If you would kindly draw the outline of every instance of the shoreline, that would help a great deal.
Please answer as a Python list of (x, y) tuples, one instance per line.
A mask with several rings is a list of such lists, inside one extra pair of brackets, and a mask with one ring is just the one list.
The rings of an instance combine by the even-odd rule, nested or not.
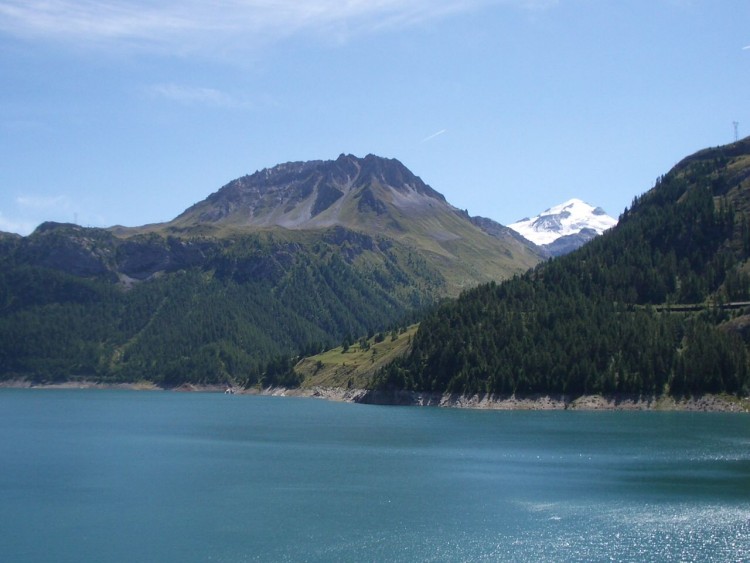
[(415, 406), (485, 410), (538, 411), (562, 410), (581, 411), (659, 411), (704, 412), (750, 413), (750, 398), (739, 398), (728, 395), (706, 394), (694, 397), (678, 398), (667, 396), (649, 396), (619, 395), (608, 396), (596, 395), (571, 396), (537, 394), (526, 396), (483, 394), (465, 395), (401, 391), (391, 392), (363, 390), (324, 389), (318, 388), (306, 396), (365, 404), (403, 406)]
[[(295, 388), (272, 387), (263, 389), (255, 388), (236, 388), (231, 388), (231, 394), (288, 397), (313, 398), (339, 402), (391, 406), (413, 406), (486, 410), (542, 411), (559, 410), (584, 411), (665, 411), (750, 413), (750, 398), (738, 398), (733, 396), (706, 394), (694, 397), (678, 398), (669, 396), (599, 395), (587, 395), (576, 397), (538, 394), (520, 397), (512, 395), (477, 394), (471, 395), (400, 391), (380, 391), (321, 387)], [(147, 381), (124, 383), (106, 383), (91, 381), (71, 381), (55, 383), (36, 383), (26, 380), (0, 381), (0, 389), (84, 389), (228, 393), (228, 387), (221, 385), (203, 385), (185, 384), (172, 388), (166, 388)]]
[(705, 394), (700, 396), (680, 398), (668, 396), (641, 396), (624, 394), (607, 396), (597, 395), (570, 396), (551, 394), (537, 394), (526, 396), (483, 394), (470, 395), (410, 392), (402, 391), (395, 392), (369, 391), (360, 402), (371, 404), (392, 404), (422, 406), (434, 406), (446, 408), (464, 408), (486, 410), (529, 410), (614, 411), (662, 411), (750, 413), (750, 398), (739, 398), (728, 395)]

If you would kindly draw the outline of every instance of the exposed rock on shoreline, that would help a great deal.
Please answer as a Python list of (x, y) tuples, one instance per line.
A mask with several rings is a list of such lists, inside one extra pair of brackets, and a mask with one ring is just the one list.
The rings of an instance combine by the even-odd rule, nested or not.
[[(254, 388), (250, 389), (232, 388), (232, 394), (244, 394), (286, 397), (304, 397), (372, 405), (415, 406), (493, 410), (516, 410), (645, 411), (725, 412), (750, 413), (750, 398), (739, 398), (728, 395), (706, 395), (684, 398), (622, 395), (614, 396), (588, 395), (573, 398), (565, 395), (534, 395), (526, 396), (482, 394), (469, 395), (398, 391), (387, 391), (325, 387), (296, 388), (270, 387), (263, 389)], [(203, 392), (226, 393), (227, 386), (184, 384), (176, 388), (164, 389), (150, 382), (122, 383), (105, 383), (86, 381), (77, 381), (39, 384), (25, 380), (0, 381), (0, 388), (68, 389), (168, 390), (182, 392)]]
[(562, 395), (534, 395), (526, 396), (481, 394), (471, 395), (428, 393), (401, 391), (390, 392), (382, 391), (365, 391), (354, 400), (363, 404), (434, 406), (452, 408), (467, 408), (493, 410), (564, 410), (597, 411), (605, 410), (674, 411), (750, 412), (750, 398), (740, 399), (726, 395), (707, 395), (677, 399), (671, 397), (637, 396), (622, 395), (614, 396), (588, 395), (574, 398)]

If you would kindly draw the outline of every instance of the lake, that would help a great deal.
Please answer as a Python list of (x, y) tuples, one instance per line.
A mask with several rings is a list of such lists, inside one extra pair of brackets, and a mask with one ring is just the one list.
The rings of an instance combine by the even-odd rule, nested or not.
[(2, 389), (0, 393), (0, 551), (2, 561), (225, 562), (262, 561), (596, 561), (750, 560), (750, 416), (741, 414), (632, 412), (509, 412), (370, 406), (302, 399), (196, 393), (77, 390)]

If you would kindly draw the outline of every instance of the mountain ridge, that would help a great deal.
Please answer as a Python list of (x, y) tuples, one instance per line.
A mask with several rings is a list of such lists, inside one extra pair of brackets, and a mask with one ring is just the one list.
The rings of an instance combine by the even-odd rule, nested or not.
[[(341, 154), (335, 161), (325, 161), (289, 162), (263, 169), (230, 182), (200, 202), (190, 207), (171, 222), (177, 225), (196, 220), (208, 223), (234, 223), (261, 227), (278, 226), (291, 229), (310, 229), (346, 224), (345, 218), (338, 215), (347, 198), (357, 198), (358, 211), (374, 211), (378, 216), (383, 202), (374, 201), (372, 189), (386, 186), (393, 193), (380, 193), (397, 207), (413, 209), (428, 206), (430, 198), (446, 204), (444, 196), (427, 185), (396, 159), (387, 159), (370, 154), (361, 159), (351, 155)], [(420, 202), (414, 194), (428, 199)]]

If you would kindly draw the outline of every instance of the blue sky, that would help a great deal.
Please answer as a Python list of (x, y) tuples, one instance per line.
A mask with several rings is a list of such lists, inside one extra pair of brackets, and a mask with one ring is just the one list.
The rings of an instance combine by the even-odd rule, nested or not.
[(397, 158), (459, 208), (508, 224), (575, 196), (602, 207), (615, 217), (681, 158), (701, 148), (732, 142), (735, 120), (741, 137), (750, 133), (750, 2), (743, 0), (349, 0), (0, 0), (0, 230), (29, 234), (43, 220), (75, 222), (88, 226), (138, 225), (169, 220), (236, 177), (289, 160), (334, 159), (341, 153)]

